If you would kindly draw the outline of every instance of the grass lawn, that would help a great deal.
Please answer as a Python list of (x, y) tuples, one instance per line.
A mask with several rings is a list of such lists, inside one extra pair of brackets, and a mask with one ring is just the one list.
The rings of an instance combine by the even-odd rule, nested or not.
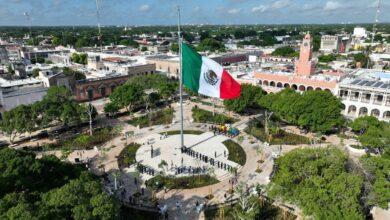
[(141, 145), (140, 145), (136, 143), (131, 143), (128, 145), (123, 149), (118, 157), (118, 167), (122, 169), (136, 163), (136, 158), (135, 158), (137, 150), (138, 150)]
[(245, 165), (246, 161), (246, 154), (243, 148), (237, 143), (231, 140), (227, 140), (222, 143), (227, 147), (229, 154), (227, 159), (237, 163), (242, 166)]
[[(278, 131), (272, 131), (271, 129), (272, 138), (270, 142), (270, 144), (274, 145), (283, 144), (291, 145), (306, 144), (311, 144), (310, 139), (304, 136), (298, 135), (291, 133), (285, 131), (281, 129), (276, 130)], [(268, 142), (268, 139), (263, 126), (259, 123), (251, 123), (245, 130), (245, 132), (252, 135), (258, 139), (264, 142)]]
[(156, 112), (149, 113), (146, 115), (134, 118), (126, 122), (134, 126), (140, 126), (140, 128), (142, 128), (150, 126), (166, 124), (171, 124), (174, 117), (174, 110), (170, 108), (165, 108), (167, 109), (160, 110)]
[[(183, 130), (183, 134), (190, 134), (199, 135), (204, 133), (203, 131), (193, 130)], [(167, 134), (168, 136), (171, 135), (175, 135), (180, 134), (180, 130), (171, 130), (173, 131), (169, 131), (160, 133), (161, 134)]]
[(43, 147), (51, 150), (52, 149), (60, 149), (58, 148), (65, 149), (74, 150), (87, 149), (91, 149), (95, 146), (98, 146), (110, 140), (116, 136), (116, 135), (115, 131), (111, 128), (104, 128), (100, 129), (95, 129), (92, 136), (89, 135), (89, 133), (81, 134), (75, 136), (67, 140), (61, 140), (56, 143), (48, 144)]
[(169, 189), (188, 189), (197, 188), (201, 187), (215, 184), (219, 182), (216, 178), (212, 177), (209, 175), (198, 175), (194, 176), (178, 177), (177, 178), (169, 176), (163, 176), (159, 175), (147, 180), (147, 185), (155, 189), (162, 189), (164, 186)]
[(192, 108), (192, 116), (195, 122), (202, 123), (206, 123), (225, 124), (231, 124), (238, 121), (237, 119), (221, 114), (215, 113), (214, 117), (213, 118), (213, 113), (210, 111), (205, 110), (197, 107), (193, 107), (195, 108)]

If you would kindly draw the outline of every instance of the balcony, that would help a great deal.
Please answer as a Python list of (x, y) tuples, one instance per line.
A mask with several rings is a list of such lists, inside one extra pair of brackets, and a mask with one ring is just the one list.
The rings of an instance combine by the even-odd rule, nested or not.
[(370, 99), (363, 98), (362, 100), (361, 98), (361, 102), (364, 103), (369, 103), (370, 101)]
[(373, 104), (378, 105), (382, 105), (383, 101), (384, 100), (377, 100), (377, 99), (373, 101)]
[(359, 99), (359, 97), (351, 96), (350, 100), (353, 101), (358, 101)]

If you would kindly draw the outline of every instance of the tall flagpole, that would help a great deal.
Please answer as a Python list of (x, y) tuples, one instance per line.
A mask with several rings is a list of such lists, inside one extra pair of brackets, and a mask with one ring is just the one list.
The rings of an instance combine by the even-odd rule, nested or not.
[(179, 53), (179, 61), (180, 77), (179, 75), (180, 81), (180, 89), (179, 87), (180, 93), (180, 127), (181, 147), (182, 150), (184, 146), (184, 141), (183, 130), (184, 126), (183, 125), (183, 100), (182, 96), (183, 90), (183, 83), (182, 64), (182, 41), (181, 37), (180, 18), (180, 6), (177, 7), (178, 15), (178, 35)]

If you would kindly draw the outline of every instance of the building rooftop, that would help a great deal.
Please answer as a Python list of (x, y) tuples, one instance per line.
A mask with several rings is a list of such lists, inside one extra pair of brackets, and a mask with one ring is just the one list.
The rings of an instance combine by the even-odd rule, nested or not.
[(7, 87), (22, 86), (26, 85), (37, 84), (41, 83), (41, 79), (31, 78), (16, 80), (8, 80), (1, 78), (0, 79), (0, 87)]
[(360, 69), (353, 73), (347, 78), (340, 83), (340, 85), (359, 87), (364, 87), (377, 89), (384, 90), (390, 92), (390, 72), (386, 72), (373, 70), (369, 69)]

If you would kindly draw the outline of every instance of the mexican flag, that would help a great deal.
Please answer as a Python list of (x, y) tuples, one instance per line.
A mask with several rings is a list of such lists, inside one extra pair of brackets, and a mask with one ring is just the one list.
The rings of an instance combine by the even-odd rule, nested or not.
[(188, 45), (182, 42), (182, 64), (183, 84), (189, 89), (193, 91), (207, 96), (220, 98), (221, 99), (234, 99), (239, 97), (241, 92), (241, 87), (239, 83), (235, 81), (229, 73), (219, 64), (213, 60), (206, 57), (203, 57), (195, 51)]

